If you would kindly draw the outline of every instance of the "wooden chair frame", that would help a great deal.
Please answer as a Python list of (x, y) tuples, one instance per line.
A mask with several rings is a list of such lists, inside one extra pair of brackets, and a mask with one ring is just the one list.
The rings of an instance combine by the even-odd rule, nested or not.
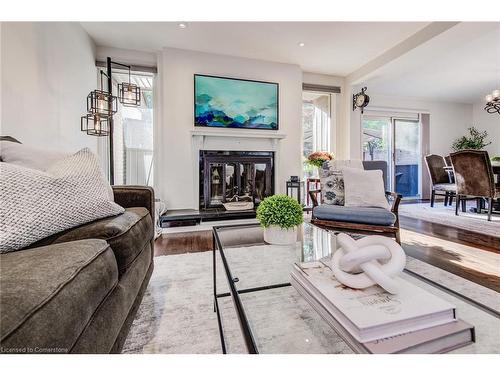
[[(402, 195), (392, 192), (386, 192), (386, 196), (394, 198), (393, 199), (391, 211), (396, 217), (395, 223), (391, 226), (374, 225), (348, 222), (318, 219), (314, 217), (314, 210), (312, 216), (311, 223), (317, 226), (325, 228), (336, 229), (349, 232), (363, 234), (377, 234), (395, 238), (398, 244), (401, 244), (401, 242), (398, 209), (401, 201)], [(320, 192), (320, 190), (311, 190), (309, 194), (314, 207), (318, 206), (318, 202), (316, 194)]]

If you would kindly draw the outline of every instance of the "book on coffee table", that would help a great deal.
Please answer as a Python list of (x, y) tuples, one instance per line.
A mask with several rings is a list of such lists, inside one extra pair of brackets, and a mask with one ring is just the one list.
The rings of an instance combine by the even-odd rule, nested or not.
[(432, 352), (443, 352), (472, 342), (474, 338), (473, 327), (464, 322), (456, 320), (455, 307), (447, 302), (400, 278), (401, 292), (396, 295), (391, 295), (378, 286), (357, 290), (346, 287), (336, 281), (330, 269), (321, 262), (295, 265), (291, 275), (292, 284), (311, 305), (355, 350), (363, 353)]

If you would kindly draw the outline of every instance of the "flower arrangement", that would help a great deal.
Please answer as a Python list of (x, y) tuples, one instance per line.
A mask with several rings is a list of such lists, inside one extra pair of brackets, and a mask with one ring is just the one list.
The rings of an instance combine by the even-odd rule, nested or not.
[(257, 211), (257, 219), (264, 228), (274, 225), (284, 229), (290, 229), (295, 227), (303, 222), (303, 208), (296, 200), (286, 195), (277, 194), (266, 198), (259, 204)]
[(323, 151), (318, 151), (311, 153), (308, 157), (305, 164), (307, 164), (314, 167), (320, 168), (325, 161), (329, 161), (334, 159), (334, 155), (331, 153)]

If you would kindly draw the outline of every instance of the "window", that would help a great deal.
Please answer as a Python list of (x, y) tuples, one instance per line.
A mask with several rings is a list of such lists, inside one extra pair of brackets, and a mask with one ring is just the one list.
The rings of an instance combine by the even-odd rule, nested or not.
[[(138, 85), (141, 89), (141, 103), (139, 107), (127, 107), (118, 102), (118, 111), (113, 118), (114, 173), (114, 184), (132, 185), (136, 184), (153, 186), (153, 122), (154, 102), (153, 91), (154, 77), (152, 73), (132, 72), (131, 77), (131, 83)], [(117, 93), (117, 85), (122, 82), (128, 82), (128, 73), (120, 70), (113, 70), (113, 92)], [(100, 153), (103, 160), (108, 154), (109, 140), (106, 136), (100, 146)]]
[[(303, 138), (303, 160), (305, 161), (310, 154), (315, 151), (331, 151), (331, 132), (332, 98), (333, 94), (308, 91), (303, 91), (303, 98), (302, 124)], [(305, 179), (316, 176), (316, 169), (304, 164), (303, 175)]]

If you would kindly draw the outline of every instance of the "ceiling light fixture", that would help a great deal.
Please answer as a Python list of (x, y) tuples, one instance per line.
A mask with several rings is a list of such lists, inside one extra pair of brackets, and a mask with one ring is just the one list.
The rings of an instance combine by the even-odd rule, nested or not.
[(187, 27), (187, 23), (182, 22), (178, 24), (178, 27), (182, 29), (188, 28)]
[(305, 45), (305, 43), (303, 42), (299, 42), (298, 45), (300, 47), (304, 47)]
[(489, 113), (496, 113), (500, 114), (500, 89), (499, 91), (498, 89), (491, 92), (493, 93), (486, 95), (485, 99), (487, 103), (484, 109)]

